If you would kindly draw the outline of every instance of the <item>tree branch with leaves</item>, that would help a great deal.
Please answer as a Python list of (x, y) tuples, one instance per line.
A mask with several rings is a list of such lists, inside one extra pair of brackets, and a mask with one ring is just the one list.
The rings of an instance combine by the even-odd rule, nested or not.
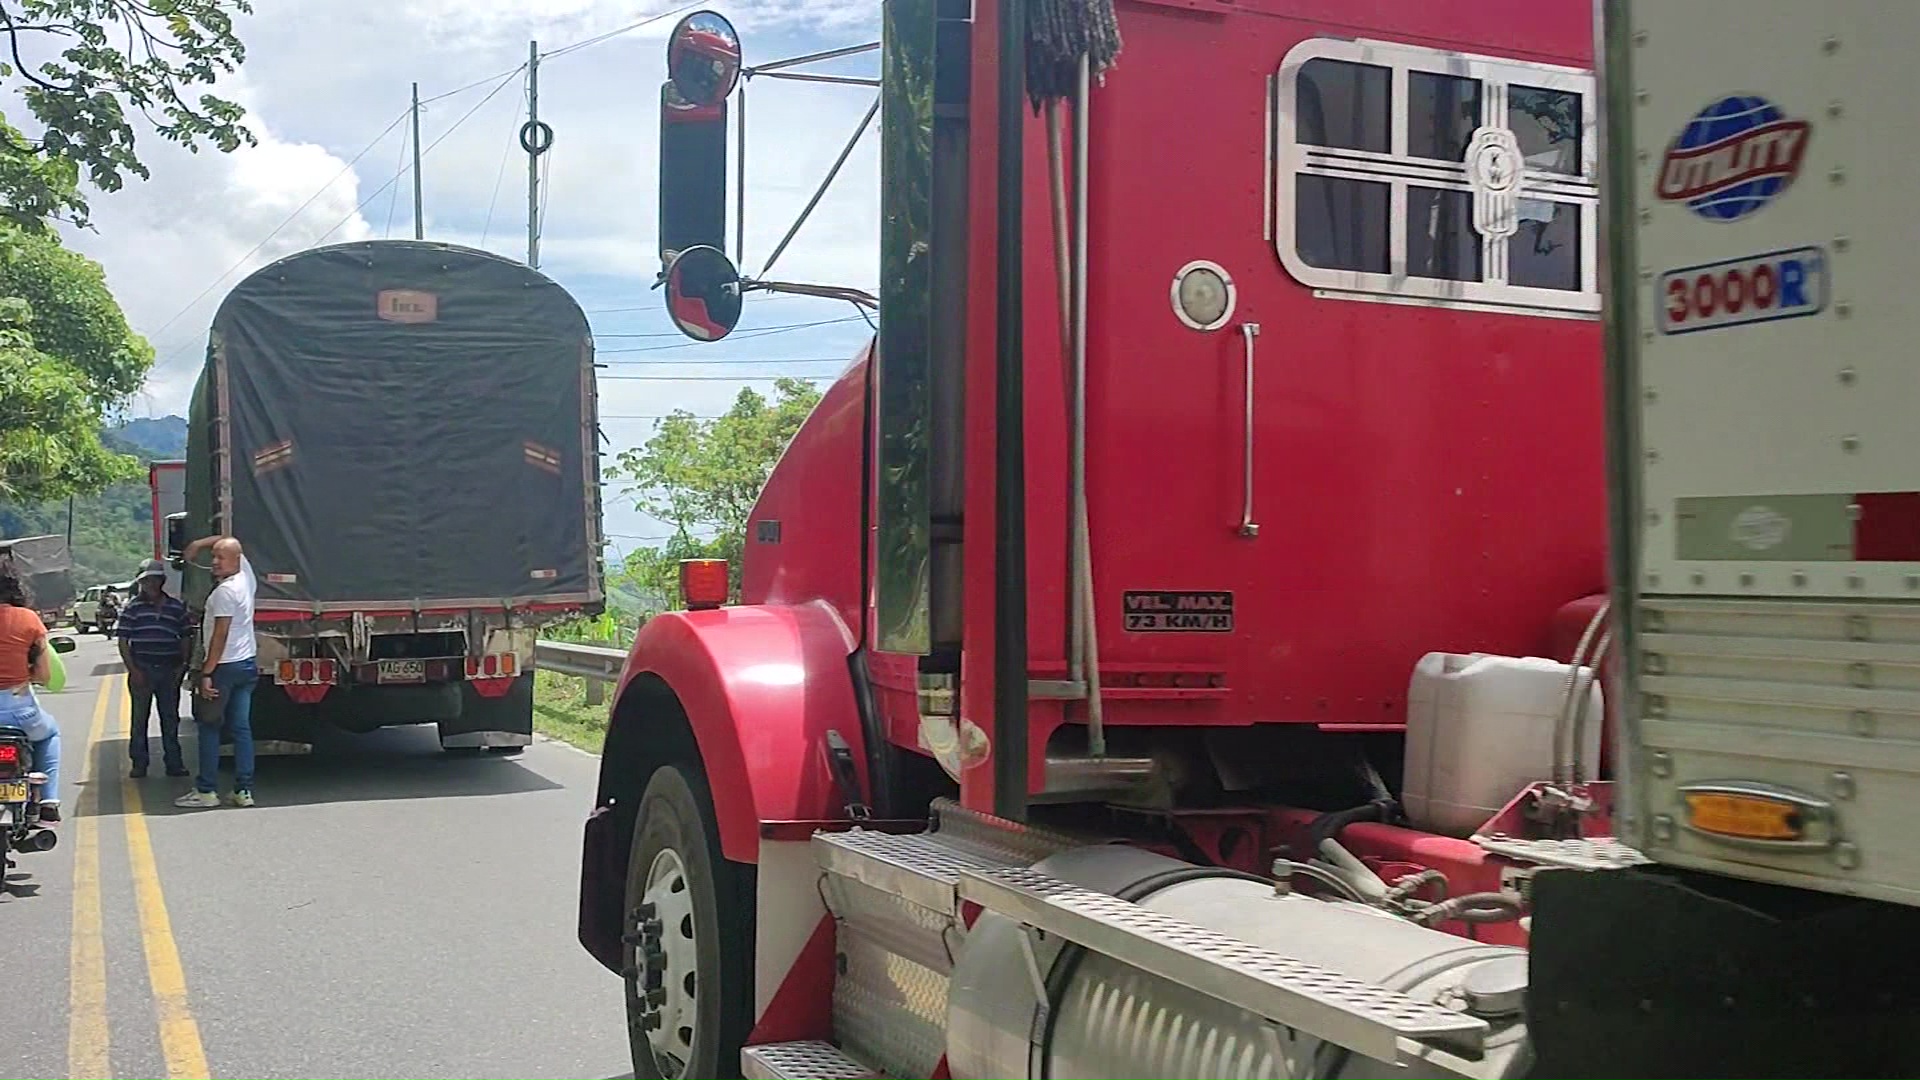
[(625, 482), (637, 508), (666, 524), (674, 533), (664, 544), (639, 550), (627, 558), (625, 573), (642, 591), (677, 599), (678, 561), (689, 558), (727, 558), (736, 590), (749, 514), (777, 461), (820, 399), (820, 391), (806, 379), (776, 379), (772, 400), (750, 388), (741, 390), (726, 414), (704, 419), (682, 409), (656, 423), (656, 433), (641, 447), (622, 452), (607, 472), (611, 481)]
[[(0, 129), (0, 197), (12, 210), (17, 196), (6, 182), (22, 158), (58, 162), (102, 191), (121, 190), (128, 174), (144, 179), (151, 174), (137, 153), (131, 114), (138, 113), (160, 137), (196, 152), (205, 144), (227, 153), (256, 139), (242, 124), (242, 106), (194, 88), (213, 86), (221, 76), (238, 70), (246, 52), (234, 29), (234, 15), (252, 13), (251, 0), (0, 0), (0, 83), (12, 83), (43, 130), (31, 141), (14, 128)], [(63, 215), (84, 226), (87, 205), (73, 185), (45, 216)]]

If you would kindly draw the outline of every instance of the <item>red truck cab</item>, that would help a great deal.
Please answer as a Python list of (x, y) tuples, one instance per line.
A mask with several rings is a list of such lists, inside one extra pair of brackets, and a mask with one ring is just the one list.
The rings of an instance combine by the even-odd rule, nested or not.
[[(615, 700), (583, 865), (581, 941), (646, 997), (646, 921), (629, 926), (669, 832), (683, 838), (702, 925), (755, 927), (704, 961), (699, 980), (730, 980), (716, 1005), (728, 1045), (688, 1039), (694, 1067), (714, 1067), (743, 1041), (817, 1036), (826, 1004), (803, 989), (831, 976), (831, 919), (791, 898), (814, 888), (807, 836), (852, 820), (909, 822), (939, 799), (1257, 873), (1320, 817), (1398, 787), (1411, 672), (1429, 652), (1544, 656), (1555, 643), (1556, 612), (1606, 587), (1596, 146), (1590, 14), (1585, 3), (1118, 0), (1119, 58), (1072, 108), (1029, 108), (1014, 140), (993, 138), (1002, 96), (995, 6), (897, 0), (883, 6), (881, 323), (877, 339), (834, 384), (782, 457), (750, 517), (739, 605), (663, 615), (641, 629)], [(1350, 846), (1377, 871), (1437, 869), (1466, 892), (1498, 874), (1472, 844), (1385, 822), (1355, 827)], [(1007, 460), (1017, 461), (1018, 561), (1008, 560)], [(725, 248), (724, 231), (694, 229), (675, 238)], [(1008, 415), (1025, 440), (1008, 458)], [(1010, 414), (1005, 373), (1021, 373)]]

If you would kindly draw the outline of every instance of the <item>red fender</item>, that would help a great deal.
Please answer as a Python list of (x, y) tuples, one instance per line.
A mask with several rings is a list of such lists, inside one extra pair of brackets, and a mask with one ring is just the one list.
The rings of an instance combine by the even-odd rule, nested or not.
[(712, 794), (724, 855), (735, 862), (757, 863), (761, 820), (817, 820), (844, 817), (844, 800), (833, 778), (826, 750), (826, 731), (836, 729), (851, 747), (858, 774), (865, 780), (865, 746), (849, 661), (857, 642), (834, 608), (823, 600), (796, 605), (744, 606), (664, 613), (647, 621), (639, 631), (620, 680), (620, 692), (639, 674), (653, 674), (676, 693), (692, 730)]

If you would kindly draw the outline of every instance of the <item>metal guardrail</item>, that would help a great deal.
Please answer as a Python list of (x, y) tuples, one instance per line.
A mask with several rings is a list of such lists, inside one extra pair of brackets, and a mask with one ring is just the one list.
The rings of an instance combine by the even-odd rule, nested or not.
[(538, 640), (535, 649), (535, 668), (585, 679), (594, 684), (617, 682), (626, 660), (627, 652), (619, 649), (575, 643), (544, 640)]

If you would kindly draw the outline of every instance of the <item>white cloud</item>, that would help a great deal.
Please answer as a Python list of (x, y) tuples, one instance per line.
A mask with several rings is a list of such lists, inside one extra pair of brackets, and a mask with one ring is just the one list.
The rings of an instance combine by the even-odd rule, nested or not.
[[(494, 82), (439, 100), (432, 98), (523, 64), (530, 38), (550, 52), (678, 7), (667, 0), (277, 0), (241, 23), (249, 55), (244, 71), (221, 91), (245, 104), (260, 145), (230, 155), (185, 153), (150, 135), (140, 143), (153, 180), (93, 198), (96, 231), (70, 237), (70, 244), (101, 262), (135, 329), (151, 336), (163, 359), (135, 413), (180, 412), (196, 372), (208, 321), (221, 298), (246, 272), (330, 234), (330, 241), (411, 234), (411, 176), (382, 192), (403, 165), (404, 123), (376, 139), (406, 109), (410, 82), (430, 101), (422, 117), (427, 237), (524, 255), (526, 159), (511, 145), (525, 108), (519, 74), (482, 105)], [(660, 336), (608, 338), (602, 349), (678, 345), (653, 293), (658, 136), (655, 111), (670, 18), (542, 62), (539, 112), (557, 132), (549, 166), (542, 268), (575, 293), (602, 334)], [(807, 200), (872, 100), (871, 89), (761, 80), (750, 88), (747, 270), (756, 271)], [(753, 337), (756, 328), (842, 318), (852, 309), (824, 301), (784, 298), (751, 305), (737, 341), (609, 356), (610, 374), (659, 376), (836, 375), (841, 363), (777, 364), (782, 360), (851, 357), (867, 332), (858, 322)], [(869, 132), (778, 267), (778, 277), (872, 287), (877, 278), (878, 137)], [(870, 0), (724, 0), (712, 5), (740, 27), (749, 63), (877, 39), (879, 6)], [(721, 411), (739, 390), (740, 382), (606, 379), (601, 410), (610, 416)], [(616, 451), (644, 440), (652, 421), (609, 419), (604, 425)], [(661, 529), (609, 501), (608, 531), (650, 536)], [(824, 71), (873, 74), (879, 65), (872, 54), (832, 62)], [(284, 222), (284, 229), (250, 258), (246, 254)], [(643, 365), (663, 360), (717, 363)]]

